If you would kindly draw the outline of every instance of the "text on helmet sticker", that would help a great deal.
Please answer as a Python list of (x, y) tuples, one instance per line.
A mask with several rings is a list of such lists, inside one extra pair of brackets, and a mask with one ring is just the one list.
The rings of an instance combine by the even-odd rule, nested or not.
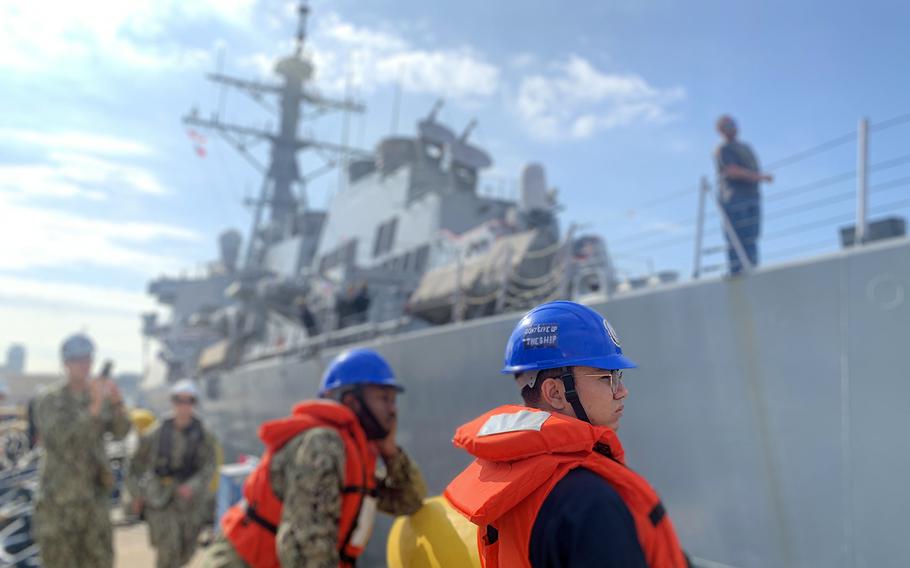
[(524, 348), (532, 349), (539, 348), (555, 348), (558, 346), (559, 324), (551, 323), (545, 323), (541, 324), (535, 324), (528, 327), (524, 330), (522, 341)]

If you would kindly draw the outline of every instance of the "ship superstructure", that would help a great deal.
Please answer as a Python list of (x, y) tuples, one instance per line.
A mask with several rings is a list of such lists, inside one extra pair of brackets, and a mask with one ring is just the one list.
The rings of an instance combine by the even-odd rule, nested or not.
[[(307, 5), (302, 3), (295, 52), (275, 64), (276, 83), (250, 81), (218, 73), (209, 76), (213, 82), (242, 91), (257, 101), (274, 97), (279, 113), (276, 132), (237, 125), (216, 114), (204, 119), (196, 109), (183, 119), (187, 125), (216, 132), (264, 174), (260, 195), (254, 202), (253, 226), (243, 247), (235, 231), (222, 237), (222, 262), (202, 277), (156, 280), (148, 290), (172, 310), (170, 320), (163, 323), (151, 314), (145, 319), (145, 336), (156, 343), (147, 359), (151, 383), (167, 382), (286, 350), (314, 350), (382, 335), (518, 309), (547, 298), (605, 293), (616, 284), (603, 240), (595, 235), (576, 235), (574, 228), (560, 228), (555, 190), (548, 187), (544, 167), (533, 162), (523, 169), (515, 196), (503, 197), (483, 190), (482, 175), (494, 163), (491, 155), (471, 141), (473, 121), (458, 133), (438, 120), (441, 99), (416, 126), (414, 135), (385, 137), (369, 152), (299, 134), (306, 119), (330, 112), (363, 112), (363, 105), (350, 99), (338, 100), (322, 96), (312, 84), (314, 70), (304, 48)], [(332, 168), (342, 168), (343, 181), (325, 211), (309, 207), (306, 192), (308, 180)], [(325, 162), (309, 174), (300, 170), (298, 153), (312, 152)], [(268, 164), (259, 164), (250, 148), (257, 143), (268, 143)]]

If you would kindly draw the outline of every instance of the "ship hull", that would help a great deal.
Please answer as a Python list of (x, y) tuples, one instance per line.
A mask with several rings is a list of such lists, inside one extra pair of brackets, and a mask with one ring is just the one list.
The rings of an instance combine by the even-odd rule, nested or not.
[[(906, 411), (910, 393), (910, 241), (900, 240), (763, 270), (742, 278), (692, 282), (628, 294), (592, 305), (617, 328), (625, 352), (641, 366), (626, 375), (630, 393), (620, 431), (630, 466), (644, 474), (663, 497), (685, 548), (693, 556), (732, 566), (895, 566), (910, 555), (903, 511), (910, 510), (910, 493), (901, 487), (910, 476), (910, 413)], [(434, 494), (469, 462), (450, 442), (455, 427), (496, 405), (518, 400), (511, 378), (499, 374), (504, 343), (521, 314), (508, 314), (379, 339), (368, 344), (386, 356), (408, 390), (400, 399), (400, 442), (418, 461)], [(286, 414), (295, 401), (314, 396), (325, 365), (339, 350), (330, 350), (304, 360), (294, 354), (248, 363), (220, 373), (203, 410), (231, 456), (261, 451), (255, 432), (260, 422)], [(368, 565), (383, 564), (384, 539), (374, 538)]]

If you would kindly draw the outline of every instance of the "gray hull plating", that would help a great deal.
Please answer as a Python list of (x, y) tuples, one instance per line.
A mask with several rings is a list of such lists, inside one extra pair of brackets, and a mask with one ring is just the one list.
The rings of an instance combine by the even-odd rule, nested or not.
[[(906, 513), (910, 508), (910, 493), (903, 486), (910, 477), (910, 414), (907, 410), (910, 397), (910, 242), (903, 240), (762, 270), (743, 279), (696, 282), (629, 294), (593, 305), (617, 328), (625, 350), (641, 367), (628, 373), (629, 397), (621, 431), (630, 466), (644, 474), (662, 495), (686, 549), (694, 556), (733, 566), (901, 566), (910, 555)], [(509, 314), (392, 337), (371, 344), (388, 358), (409, 390), (400, 399), (400, 441), (419, 461), (435, 494), (469, 461), (449, 441), (456, 426), (495, 405), (517, 400), (510, 378), (498, 374), (503, 345), (519, 314)], [(218, 395), (204, 404), (205, 415), (223, 439), (229, 455), (260, 452), (255, 433), (260, 422), (287, 413), (293, 402), (313, 396), (325, 363), (337, 352), (324, 352), (317, 358), (278, 357), (251, 363), (221, 374), (211, 386)], [(383, 539), (374, 538), (371, 565), (382, 562)]]

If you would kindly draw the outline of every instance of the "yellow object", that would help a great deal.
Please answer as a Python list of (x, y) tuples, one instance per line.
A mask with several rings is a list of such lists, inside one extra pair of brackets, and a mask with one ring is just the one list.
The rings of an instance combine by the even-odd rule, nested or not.
[(224, 461), (224, 453), (221, 444), (215, 439), (214, 444), (216, 463), (215, 472), (208, 488), (211, 494), (216, 494), (217, 492), (220, 481), (220, 471)]
[(422, 508), (413, 515), (400, 517), (394, 522), (389, 535), (387, 546), (387, 563), (389, 568), (481, 568), (477, 547), (477, 527), (450, 506), (444, 497), (438, 496), (425, 500)]
[(137, 408), (130, 410), (129, 414), (130, 420), (140, 435), (144, 434), (156, 421), (155, 415), (150, 411), (145, 409)]

